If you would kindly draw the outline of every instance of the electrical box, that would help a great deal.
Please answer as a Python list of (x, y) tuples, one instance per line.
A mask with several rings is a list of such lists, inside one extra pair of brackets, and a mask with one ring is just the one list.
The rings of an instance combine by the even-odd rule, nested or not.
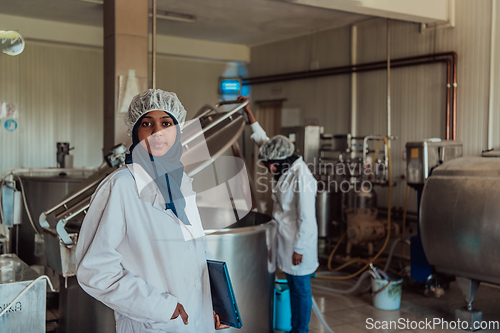
[(436, 139), (429, 139), (418, 142), (409, 142), (406, 144), (407, 160), (407, 184), (418, 190), (422, 190), (425, 182), (432, 172), (434, 168), (447, 161), (455, 158), (462, 157), (463, 153), (463, 146), (461, 142)]

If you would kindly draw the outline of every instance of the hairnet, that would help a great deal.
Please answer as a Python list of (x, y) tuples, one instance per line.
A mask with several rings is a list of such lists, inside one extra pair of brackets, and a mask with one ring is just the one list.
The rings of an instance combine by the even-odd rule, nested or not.
[(289, 139), (282, 135), (277, 135), (271, 139), (261, 146), (259, 150), (259, 154), (258, 158), (263, 161), (276, 160), (281, 160), (285, 159), (293, 154), (295, 150), (295, 146)]
[(148, 89), (148, 90), (135, 96), (132, 100), (125, 118), (125, 122), (128, 128), (128, 135), (131, 136), (134, 127), (138, 120), (145, 114), (154, 110), (159, 110), (167, 112), (172, 116), (175, 117), (181, 129), (185, 120), (186, 115), (186, 111), (175, 93), (169, 92), (158, 89)]

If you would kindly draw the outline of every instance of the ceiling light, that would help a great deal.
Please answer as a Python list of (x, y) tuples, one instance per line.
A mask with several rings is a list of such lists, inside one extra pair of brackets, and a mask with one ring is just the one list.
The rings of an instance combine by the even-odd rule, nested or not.
[[(175, 21), (189, 22), (191, 23), (196, 21), (196, 16), (188, 14), (175, 12), (159, 10), (157, 10), (156, 18), (163, 19)], [(152, 10), (150, 10), (150, 12), (149, 16), (152, 17)]]
[(85, 2), (95, 4), (99, 4), (101, 5), (105, 2), (102, 0), (80, 0), (78, 1)]
[[(196, 21), (196, 16), (189, 14), (161, 10), (157, 10), (157, 14), (156, 17), (160, 19), (164, 19), (168, 20), (185, 22), (189, 22), (191, 23)], [(102, 5), (104, 2), (103, 0), (79, 0), (77, 1), (83, 2)], [(152, 17), (152, 9), (150, 9), (149, 12), (149, 17)]]

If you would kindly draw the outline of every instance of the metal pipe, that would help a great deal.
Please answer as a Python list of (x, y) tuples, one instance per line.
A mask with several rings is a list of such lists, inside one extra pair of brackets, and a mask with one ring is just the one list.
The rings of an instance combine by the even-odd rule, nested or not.
[[(390, 137), (391, 135), (391, 106), (390, 89), (391, 85), (390, 80), (390, 71), (391, 67), (390, 50), (390, 21), (391, 20), (387, 19), (387, 42), (386, 40), (387, 46), (387, 136)], [(390, 140), (389, 143), (387, 144), (390, 144)]]
[(488, 136), (487, 149), (489, 150), (493, 149), (493, 119), (494, 111), (493, 107), (495, 90), (494, 91), (495, 71), (495, 62), (494, 55), (495, 57), (496, 21), (496, 1), (492, 0), (491, 29), (490, 54), (490, 82), (489, 101), (488, 124)]
[[(184, 146), (188, 144), (200, 135), (205, 133), (223, 121), (230, 117), (237, 112), (247, 105), (249, 102), (249, 100), (246, 100), (232, 110), (228, 112), (222, 117), (213, 122), (208, 126), (202, 129), (202, 130), (191, 137), (182, 142)], [(217, 104), (216, 103), (216, 107), (223, 105), (240, 103), (240, 101), (232, 100), (234, 101), (223, 101)], [(202, 115), (206, 113), (204, 112)]]
[[(380, 65), (385, 66), (387, 61), (377, 61), (379, 62), (374, 62), (362, 64), (350, 65), (341, 66), (309, 71), (304, 71), (258, 77), (243, 79), (242, 82), (243, 85), (250, 85), (266, 83), (271, 83), (290, 80), (311, 78), (332, 75), (336, 75), (337, 72), (345, 69), (352, 70), (355, 68), (360, 68), (373, 67), (377, 70)], [(432, 54), (396, 59), (392, 59), (391, 66), (393, 69), (395, 64), (401, 64), (405, 63), (407, 66), (411, 66), (413, 61), (427, 59), (435, 59), (449, 56), (453, 56), (455, 64), (456, 62), (456, 52), (446, 52), (444, 53)], [(346, 73), (351, 73), (351, 71), (347, 71)]]
[(453, 121), (453, 131), (452, 140), (456, 140), (457, 115), (457, 56), (456, 52), (452, 52), (453, 54), (453, 105), (453, 113), (452, 117)]
[[(451, 135), (451, 140), (456, 140), (457, 106), (457, 52), (447, 52), (395, 59), (391, 61), (390, 68), (395, 68), (437, 63), (443, 62), (447, 62), (447, 68), (446, 123), (446, 139), (449, 140)], [(297, 72), (243, 79), (243, 84), (248, 85), (270, 83), (292, 80), (313, 78), (318, 77), (339, 75), (386, 69), (386, 62), (382, 61), (369, 63), (343, 66), (310, 71)], [(450, 96), (452, 91), (453, 98)], [(453, 66), (450, 65), (453, 61)]]
[(152, 0), (152, 53), (152, 89), (156, 89), (156, 17), (157, 13), (156, 4), (156, 0)]
[[(357, 135), (357, 73), (351, 73), (351, 120), (351, 133), (353, 136)], [(357, 61), (357, 26), (353, 25), (351, 28), (351, 65), (356, 65)], [(354, 155), (350, 156), (354, 158)]]
[(446, 140), (450, 140), (450, 104), (451, 84), (451, 62), (448, 58), (447, 61), (447, 76), (446, 74), (447, 79), (446, 102), (446, 108), (447, 112), (446, 113)]

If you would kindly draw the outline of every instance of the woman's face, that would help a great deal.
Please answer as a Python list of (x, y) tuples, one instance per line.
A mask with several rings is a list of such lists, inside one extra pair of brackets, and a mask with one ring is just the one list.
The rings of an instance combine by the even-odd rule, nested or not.
[(140, 143), (152, 156), (163, 156), (176, 142), (177, 129), (173, 119), (164, 111), (155, 110), (147, 113), (142, 120), (137, 132)]

